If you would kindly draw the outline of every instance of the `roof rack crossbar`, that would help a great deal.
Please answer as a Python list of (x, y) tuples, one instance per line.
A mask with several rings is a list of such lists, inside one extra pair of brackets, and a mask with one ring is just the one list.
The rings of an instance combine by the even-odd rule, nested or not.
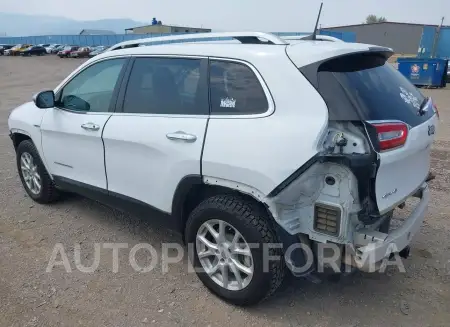
[[(219, 33), (195, 33), (179, 35), (174, 35), (159, 37), (152, 37), (132, 40), (126, 41), (116, 44), (109, 49), (109, 51), (126, 48), (136, 47), (147, 44), (156, 43), (181, 43), (188, 40), (195, 41), (207, 41), (207, 39), (228, 38), (237, 40), (244, 44), (264, 44), (285, 45), (289, 44), (285, 41), (272, 33), (256, 32), (221, 32)], [(266, 40), (267, 42), (260, 41), (262, 39)]]

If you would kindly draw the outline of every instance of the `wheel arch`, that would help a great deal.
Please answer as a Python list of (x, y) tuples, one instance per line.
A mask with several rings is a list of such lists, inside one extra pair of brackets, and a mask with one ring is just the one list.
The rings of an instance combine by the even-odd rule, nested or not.
[(272, 216), (272, 214), (262, 200), (264, 196), (259, 191), (255, 190), (251, 191), (246, 189), (239, 183), (235, 182), (231, 182), (226, 183), (219, 179), (197, 175), (190, 175), (185, 177), (179, 182), (174, 195), (172, 203), (172, 217), (176, 220), (178, 229), (181, 234), (184, 234), (185, 225), (190, 214), (195, 207), (207, 198), (221, 194), (234, 194), (253, 201), (264, 207), (267, 212)]
[(10, 132), (10, 137), (13, 143), (14, 149), (16, 152), (20, 143), (24, 141), (28, 140), (32, 142), (36, 148), (41, 160), (51, 179), (53, 179), (53, 177), (51, 173), (48, 168), (45, 158), (42, 152), (41, 144), (37, 143), (29, 133), (21, 129), (12, 128)]
[[(187, 221), (190, 214), (199, 204), (208, 198), (218, 195), (236, 195), (248, 201), (251, 201), (260, 206), (260, 208), (266, 212), (269, 218), (267, 223), (272, 226), (277, 238), (283, 245), (282, 250), (285, 254), (289, 247), (298, 243), (308, 243), (306, 239), (301, 239), (295, 235), (291, 235), (278, 224), (274, 218), (273, 212), (270, 209), (268, 204), (264, 202), (265, 196), (258, 197), (256, 189), (251, 192), (252, 188), (233, 181), (229, 181), (197, 175), (191, 175), (183, 178), (178, 185), (173, 199), (172, 210), (172, 216), (175, 220), (178, 231), (181, 234), (183, 242), (185, 242), (185, 230)], [(301, 251), (296, 250), (291, 252), (290, 259), (295, 266), (300, 267), (308, 263), (305, 254)], [(310, 269), (301, 275), (308, 275), (311, 271)]]
[(22, 142), (26, 140), (29, 140), (33, 142), (34, 144), (34, 142), (29, 134), (25, 132), (20, 130), (15, 130), (17, 131), (12, 131), (10, 136), (13, 143), (14, 149), (17, 150), (18, 145)]
[(209, 177), (197, 175), (189, 175), (182, 179), (178, 185), (173, 198), (172, 207), (172, 216), (175, 220), (178, 231), (182, 236), (184, 242), (184, 233), (187, 221), (190, 214), (201, 202), (210, 197), (225, 194), (232, 194), (253, 202), (260, 206), (267, 214), (271, 218), (269, 222), (273, 227), (281, 241), (286, 244), (292, 244), (296, 239), (290, 235), (278, 224), (274, 218), (274, 214), (270, 209), (269, 205), (265, 201), (265, 196), (257, 190), (238, 182), (225, 180), (218, 178)]

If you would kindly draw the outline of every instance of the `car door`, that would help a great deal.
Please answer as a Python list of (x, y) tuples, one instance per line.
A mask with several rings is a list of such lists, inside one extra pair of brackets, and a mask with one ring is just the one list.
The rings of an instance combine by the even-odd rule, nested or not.
[(104, 149), (101, 136), (105, 125), (112, 113), (117, 97), (118, 89), (128, 58), (113, 58), (92, 63), (77, 74), (56, 93), (56, 107), (47, 110), (41, 123), (42, 145), (45, 161), (54, 179), (72, 183), (79, 183), (103, 189), (107, 189), (104, 162)]
[(209, 111), (207, 81), (207, 59), (194, 58), (148, 57), (137, 57), (134, 61), (123, 97), (120, 105), (121, 111), (113, 114), (104, 129), (103, 138), (105, 149), (106, 172), (108, 177), (108, 188), (111, 195), (116, 195), (128, 200), (137, 200), (165, 212), (170, 212), (174, 193), (178, 184), (185, 176), (201, 174), (200, 162), (204, 138), (206, 131)]

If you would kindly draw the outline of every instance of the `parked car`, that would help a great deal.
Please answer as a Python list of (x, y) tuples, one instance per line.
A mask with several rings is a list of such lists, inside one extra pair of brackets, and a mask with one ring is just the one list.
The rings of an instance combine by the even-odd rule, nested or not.
[(47, 54), (46, 50), (44, 47), (40, 46), (31, 46), (21, 51), (18, 53), (22, 56), (30, 56), (34, 55), (41, 56)]
[(7, 49), (4, 50), (3, 54), (6, 56), (12, 55), (12, 52), (16, 50), (17, 49), (19, 49), (22, 45), (20, 44), (16, 44), (18, 45), (13, 45), (11, 48)]
[(0, 45), (0, 55), (4, 55), (4, 52), (7, 50), (11, 49), (14, 45), (13, 45), (4, 44)]
[(57, 46), (51, 50), (52, 55), (53, 54), (55, 54), (60, 53), (58, 52), (62, 50), (67, 46), (69, 45), (67, 45), (61, 45)]
[[(7, 122), (16, 154), (18, 174), (27, 194), (38, 203), (51, 203), (65, 190), (77, 192), (109, 204), (165, 223), (182, 235), (185, 242), (192, 246), (189, 255), (200, 280), (214, 293), (232, 303), (242, 305), (254, 304), (270, 296), (282, 283), (287, 267), (297, 276), (311, 276), (326, 263), (323, 244), (334, 245), (333, 263), (338, 267), (353, 265), (362, 270), (373, 270), (395, 253), (407, 258), (410, 243), (422, 224), (430, 197), (428, 186), (431, 148), (438, 123), (438, 111), (432, 99), (425, 97), (387, 61), (394, 51), (384, 47), (338, 41), (322, 42), (307, 41), (291, 44), (270, 33), (235, 32), (203, 34), (207, 37), (232, 37), (245, 44), (185, 43), (138, 47), (140, 43), (158, 41), (154, 38), (123, 42), (76, 68), (69, 78), (54, 89), (40, 92), (29, 102), (13, 110)], [(393, 231), (389, 225), (394, 211), (412, 197), (418, 198)], [(196, 34), (162, 38), (175, 41), (204, 36)]]
[(4, 53), (5, 55), (9, 55), (14, 56), (19, 55), (21, 50), (23, 50), (33, 45), (27, 44), (18, 44), (7, 50), (5, 50)]
[(50, 44), (39, 44), (36, 46), (40, 46), (45, 48), (50, 46)]
[(89, 47), (80, 47), (78, 50), (74, 51), (71, 52), (70, 55), (71, 58), (85, 58), (89, 57), (89, 54), (91, 51)]
[(46, 51), (49, 55), (50, 54), (52, 53), (52, 49), (53, 50), (60, 46), (59, 44), (50, 44), (50, 45), (46, 47)]
[(102, 53), (108, 49), (108, 47), (104, 46), (99, 46), (95, 47), (89, 54), (89, 57), (93, 57)]
[(79, 46), (66, 46), (60, 51), (59, 51), (57, 55), (61, 58), (68, 58), (72, 52), (77, 51), (79, 48)]

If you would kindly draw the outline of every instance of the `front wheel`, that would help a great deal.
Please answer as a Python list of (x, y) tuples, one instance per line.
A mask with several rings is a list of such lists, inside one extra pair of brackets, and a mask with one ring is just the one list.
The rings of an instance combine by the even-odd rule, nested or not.
[(16, 150), (18, 172), (22, 183), (28, 195), (35, 201), (39, 203), (50, 203), (57, 199), (58, 195), (56, 188), (41, 159), (35, 146), (32, 141), (27, 140), (20, 143)]
[(276, 234), (270, 224), (270, 218), (266, 210), (257, 203), (234, 195), (219, 195), (210, 198), (201, 203), (190, 215), (186, 226), (185, 237), (191, 249), (190, 254), (192, 262), (200, 279), (208, 289), (221, 298), (236, 305), (250, 305), (255, 304), (269, 297), (279, 286), (283, 280), (285, 267), (282, 252), (279, 246)]

